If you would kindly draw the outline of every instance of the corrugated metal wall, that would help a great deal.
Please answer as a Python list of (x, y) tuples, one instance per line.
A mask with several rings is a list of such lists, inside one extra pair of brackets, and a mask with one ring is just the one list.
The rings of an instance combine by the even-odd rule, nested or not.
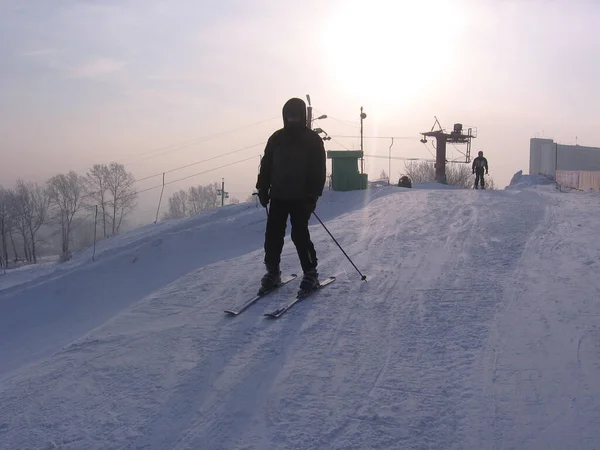
[(557, 144), (551, 139), (532, 138), (530, 141), (530, 169), (529, 173), (533, 175), (544, 175), (550, 178), (555, 179), (557, 169), (560, 171), (585, 171), (589, 172), (600, 171), (600, 148), (579, 146), (580, 145), (565, 145)]
[(564, 187), (585, 191), (592, 190), (600, 192), (600, 171), (566, 171), (560, 170), (556, 172), (556, 180), (558, 184)]

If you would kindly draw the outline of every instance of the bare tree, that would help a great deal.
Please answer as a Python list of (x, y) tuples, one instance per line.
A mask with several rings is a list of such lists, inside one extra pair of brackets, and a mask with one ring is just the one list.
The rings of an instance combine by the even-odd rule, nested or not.
[(8, 267), (8, 263), (9, 259), (8, 254), (8, 234), (11, 223), (9, 213), (9, 191), (6, 190), (0, 185), (0, 239), (1, 243), (0, 254), (0, 267)]
[(9, 242), (14, 255), (14, 262), (16, 263), (19, 259), (19, 254), (14, 238), (14, 233), (16, 231), (17, 218), (16, 195), (14, 191), (10, 189), (3, 189), (1, 201), (3, 210), (4, 240), (6, 246), (5, 248), (3, 243), (3, 249), (6, 261), (8, 262), (8, 244)]
[(168, 211), (164, 215), (164, 219), (172, 219), (183, 218), (188, 216), (188, 193), (183, 190), (179, 190), (172, 195), (169, 199), (169, 207)]
[(25, 261), (31, 261), (31, 257), (29, 247), (29, 237), (27, 231), (26, 213), (24, 210), (28, 202), (28, 193), (26, 189), (21, 189), (23, 190), (16, 189), (11, 196), (9, 206), (11, 215), (14, 221), (15, 230), (21, 237), (22, 241), (23, 257)]
[[(433, 162), (423, 161), (409, 161), (405, 163), (405, 170), (413, 182), (432, 182), (436, 180), (435, 170), (435, 166)], [(467, 164), (459, 163), (449, 164), (446, 167), (446, 174), (447, 184), (456, 186), (462, 188), (470, 188), (473, 184), (471, 169)]]
[(73, 220), (71, 230), (71, 237), (70, 248), (75, 251), (88, 247), (93, 244), (95, 237), (94, 232), (95, 224), (94, 220), (86, 216), (76, 215)]
[(134, 187), (135, 179), (132, 173), (126, 171), (124, 165), (114, 162), (108, 166), (106, 182), (107, 191), (112, 198), (108, 203), (110, 218), (112, 222), (112, 234), (114, 235), (118, 233), (124, 217), (129, 213), (135, 209), (136, 203), (137, 193)]
[(214, 209), (220, 206), (221, 196), (216, 193), (220, 189), (220, 185), (218, 183), (214, 182), (203, 187), (204, 196), (205, 202), (205, 206), (204, 210)]
[(219, 199), (217, 196), (217, 190), (220, 188), (217, 182), (203, 186), (191, 187), (189, 190), (189, 203), (190, 215), (195, 215), (203, 211), (216, 208), (219, 206)]
[(188, 192), (181, 190), (173, 194), (169, 199), (169, 211), (164, 215), (164, 219), (188, 217), (195, 215), (207, 210), (217, 208), (220, 203), (220, 196), (216, 196), (219, 185), (217, 182), (203, 186), (190, 187)]
[(26, 182), (22, 180), (18, 180), (16, 190), (16, 202), (15, 206), (18, 216), (19, 229), (24, 240), (24, 247), (26, 254), (26, 258), (30, 261), (37, 262), (36, 247), (36, 235), (40, 228), (45, 222), (47, 218), (48, 204), (48, 196), (46, 190), (36, 183)]
[(67, 175), (62, 174), (52, 177), (48, 182), (48, 192), (51, 208), (51, 212), (60, 225), (61, 229), (62, 248), (61, 257), (62, 262), (68, 260), (71, 256), (69, 244), (70, 243), (73, 220), (75, 216), (85, 205), (83, 199), (86, 191), (85, 184), (85, 179), (72, 170)]
[(34, 263), (37, 263), (36, 243), (37, 243), (36, 235), (39, 230), (47, 221), (49, 201), (46, 189), (36, 183), (31, 183), (29, 184), (31, 195), (31, 214), (28, 218), (28, 228), (30, 233), (32, 254)]
[(486, 176), (485, 179), (485, 188), (488, 190), (495, 190), (497, 189), (494, 181), (492, 177), (488, 176)]
[(7, 208), (8, 222), (7, 230), (13, 252), (14, 258), (14, 262), (17, 263), (20, 258), (17, 245), (16, 245), (14, 237), (15, 233), (18, 232), (17, 226), (18, 224), (18, 214), (16, 194), (13, 190), (10, 189), (5, 191), (5, 203)]
[(107, 201), (108, 183), (108, 167), (104, 164), (95, 164), (88, 172), (86, 175), (87, 189), (89, 197), (91, 197), (100, 208), (103, 231), (103, 237), (107, 237), (107, 220), (109, 216), (108, 213)]
[(446, 171), (447, 183), (451, 185), (457, 186), (463, 188), (468, 188), (472, 187), (473, 182), (472, 177), (472, 172), (471, 168), (466, 164), (462, 163), (457, 163), (446, 166)]
[(389, 182), (389, 177), (385, 170), (382, 170), (379, 176), (379, 180)]
[(406, 173), (413, 182), (426, 182), (435, 181), (435, 169), (433, 163), (425, 161), (405, 161), (405, 167)]

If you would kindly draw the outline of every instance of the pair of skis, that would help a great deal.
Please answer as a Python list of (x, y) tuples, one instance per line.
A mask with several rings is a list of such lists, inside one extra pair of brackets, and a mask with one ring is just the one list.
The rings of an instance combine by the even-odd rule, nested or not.
[[(298, 292), (294, 298), (286, 304), (269, 313), (265, 313), (264, 315), (271, 318), (278, 318), (298, 303), (319, 290), (323, 287), (335, 281), (335, 277), (332, 276), (325, 279), (314, 289), (304, 292)], [(282, 277), (281, 283), (269, 290), (257, 293), (256, 295), (243, 303), (228, 310), (223, 311), (228, 314), (235, 316), (241, 314), (242, 312), (262, 298), (272, 293), (297, 278), (297, 274), (290, 274), (292, 275)]]

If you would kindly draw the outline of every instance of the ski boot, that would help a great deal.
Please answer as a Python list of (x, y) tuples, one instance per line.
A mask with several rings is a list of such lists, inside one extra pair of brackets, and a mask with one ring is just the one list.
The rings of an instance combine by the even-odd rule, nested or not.
[(315, 267), (311, 269), (304, 270), (303, 280), (302, 278), (299, 289), (299, 295), (307, 293), (319, 287), (318, 273)]
[(281, 272), (278, 265), (272, 266), (267, 265), (267, 273), (262, 277), (261, 282), (261, 286), (259, 289), (259, 294), (263, 294), (273, 289), (278, 286), (281, 282)]

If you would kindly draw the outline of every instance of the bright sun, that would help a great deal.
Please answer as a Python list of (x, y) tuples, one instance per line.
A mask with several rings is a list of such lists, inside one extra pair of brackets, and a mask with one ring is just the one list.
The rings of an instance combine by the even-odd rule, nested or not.
[(459, 31), (462, 23), (461, 10), (451, 8), (449, 0), (345, 0), (326, 24), (322, 41), (330, 70), (336, 84), (343, 92), (380, 105), (411, 101), (415, 96), (426, 95), (426, 91), (443, 80), (444, 70), (454, 63), (464, 62), (465, 55), (459, 55)]

